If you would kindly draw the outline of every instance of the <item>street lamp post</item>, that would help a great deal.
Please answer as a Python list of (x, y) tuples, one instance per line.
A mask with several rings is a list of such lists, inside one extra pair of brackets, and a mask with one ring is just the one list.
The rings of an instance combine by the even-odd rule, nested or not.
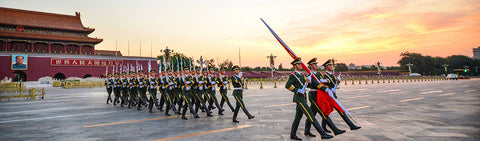
[(169, 49), (167, 45), (166, 48), (167, 49), (160, 50), (160, 52), (164, 52), (163, 58), (164, 56), (166, 61), (165, 63), (167, 64), (167, 66), (165, 66), (166, 68), (169, 64), (170, 66), (170, 55), (175, 51), (173, 49)]
[(444, 67), (445, 71), (445, 75), (449, 74), (448, 73), (447, 68), (449, 65), (445, 63), (446, 64), (441, 65)]
[(274, 58), (278, 57), (277, 56), (273, 56), (273, 54), (272, 54), (269, 56), (266, 57), (269, 58), (270, 65), (271, 69), (271, 77), (272, 81), (274, 78), (273, 74), (274, 72), (274, 68), (275, 70), (274, 65)]
[(381, 71), (380, 64), (382, 63), (378, 62), (377, 63), (377, 71), (378, 69), (377, 75), (381, 75)]
[(412, 73), (411, 68), (412, 65), (413, 67), (413, 64), (409, 63), (407, 64), (405, 65), (407, 65), (409, 69), (409, 73), (411, 74)]

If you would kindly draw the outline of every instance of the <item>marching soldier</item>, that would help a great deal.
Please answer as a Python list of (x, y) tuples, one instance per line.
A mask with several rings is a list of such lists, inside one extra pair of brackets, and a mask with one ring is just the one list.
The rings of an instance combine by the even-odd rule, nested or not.
[(155, 76), (156, 72), (155, 70), (150, 70), (150, 77), (148, 81), (149, 84), (148, 91), (150, 95), (149, 104), (149, 112), (152, 113), (154, 112), (152, 110), (154, 105), (158, 108), (157, 93), (157, 88), (158, 80)]
[(305, 88), (308, 83), (308, 79), (299, 71), (302, 69), (302, 64), (301, 59), (300, 57), (296, 59), (291, 63), (296, 71), (289, 75), (289, 77), (285, 85), (285, 88), (293, 92), (294, 92), (293, 100), (296, 104), (296, 113), (294, 121), (293, 120), (290, 136), (291, 139), (300, 140), (302, 139), (296, 136), (296, 132), (298, 128), (299, 123), (303, 115), (305, 114), (307, 118), (307, 120), (310, 120), (313, 124), (315, 128), (320, 134), (322, 139), (328, 139), (334, 137), (332, 136), (327, 134), (320, 126), (317, 120), (312, 115), (312, 111), (308, 107), (305, 92)]
[(208, 79), (207, 82), (208, 87), (207, 89), (207, 93), (208, 93), (210, 98), (209, 100), (209, 104), (208, 108), (210, 111), (212, 110), (214, 106), (212, 105), (214, 104), (218, 107), (218, 111), (219, 115), (222, 115), (222, 112), (225, 110), (221, 108), (216, 97), (215, 86), (215, 84), (219, 83), (219, 79), (214, 75), (214, 68), (212, 67), (210, 67), (209, 74), (207, 74)]
[(131, 106), (135, 106), (136, 105), (137, 89), (138, 79), (137, 81), (136, 73), (134, 71), (130, 71), (130, 77), (128, 81), (128, 86), (130, 99), (129, 100), (128, 108), (131, 108)]
[[(193, 96), (192, 91), (193, 78), (190, 75), (189, 68), (187, 67), (185, 68), (184, 69), (184, 74), (185, 75), (181, 76), (180, 83), (182, 91), (181, 95), (180, 95), (184, 102), (182, 114), (182, 119), (186, 120), (188, 119), (184, 116), (187, 110), (187, 107), (194, 116), (194, 118), (199, 118), (196, 111), (194, 111), (190, 97)], [(179, 104), (182, 105), (182, 102)]]
[(195, 80), (194, 81), (194, 85), (193, 85), (195, 89), (194, 93), (196, 94), (194, 96), (195, 100), (195, 104), (196, 106), (195, 111), (198, 111), (201, 106), (202, 110), (207, 112), (207, 116), (210, 117), (212, 116), (211, 113), (206, 106), (204, 99), (202, 99), (202, 97), (204, 93), (204, 85), (203, 85), (205, 82), (204, 77), (201, 76), (200, 69), (197, 69), (196, 72)]
[(239, 123), (239, 122), (236, 118), (238, 114), (240, 108), (242, 108), (242, 109), (249, 119), (251, 119), (255, 117), (249, 113), (244, 104), (243, 99), (244, 84), (244, 82), (242, 78), (242, 74), (241, 74), (239, 69), (240, 69), (238, 65), (235, 65), (233, 68), (234, 75), (231, 77), (232, 83), (232, 84), (234, 87), (233, 95), (236, 101), (236, 106), (234, 111), (233, 120), (234, 123)]
[(139, 96), (137, 108), (138, 111), (142, 110), (141, 109), (142, 103), (145, 106), (147, 106), (146, 99), (147, 101), (146, 93), (148, 84), (148, 80), (149, 79), (145, 78), (145, 74), (143, 70), (139, 70), (138, 72), (139, 76), (138, 81), (138, 89), (137, 89)]
[(114, 73), (114, 77), (115, 77), (113, 81), (113, 86), (114, 96), (114, 100), (113, 104), (114, 106), (118, 103), (120, 102), (120, 98), (121, 86), (122, 82), (121, 84), (121, 78), (120, 80), (119, 75), (118, 73)]
[[(225, 102), (226, 102), (229, 107), (233, 113), (234, 111), (234, 109), (229, 100), (227, 96), (227, 86), (225, 85), (228, 85), (229, 81), (227, 76), (225, 76), (225, 69), (223, 68), (221, 68), (220, 72), (219, 70), (219, 75), (218, 79), (219, 81), (218, 85), (220, 94), (222, 97), (220, 104), (220, 108), (223, 109), (223, 106)], [(223, 115), (223, 112), (224, 110), (220, 111), (219, 110), (219, 115)]]
[(111, 96), (112, 90), (113, 89), (112, 86), (113, 84), (112, 75), (113, 74), (109, 73), (106, 75), (108, 76), (106, 80), (105, 79), (105, 84), (108, 95), (107, 99), (106, 104), (109, 104), (109, 102), (112, 102)]
[[(332, 73), (333, 71), (333, 61), (330, 59), (323, 64), (323, 67), (324, 65), (326, 71), (324, 75), (328, 82), (324, 83), (325, 84), (330, 88), (331, 88), (331, 92), (333, 92), (334, 97), (337, 98), (336, 91), (336, 86), (341, 83), (340, 82), (341, 78), (339, 76), (337, 77)], [(362, 127), (357, 126), (342, 112), (335, 108), (342, 118), (347, 124), (350, 128), (352, 130), (360, 129)], [(322, 127), (325, 128), (326, 128), (325, 124), (322, 120)]]
[(182, 105), (183, 101), (181, 97), (182, 88), (181, 87), (180, 81), (181, 77), (181, 73), (178, 71), (176, 72), (175, 73), (175, 79), (174, 79), (177, 85), (176, 86), (174, 89), (174, 104), (175, 104), (174, 106), (178, 105), (178, 112), (182, 111), (181, 110)]
[(127, 100), (128, 102), (128, 86), (127, 88), (128, 84), (127, 74), (126, 72), (122, 72), (122, 78), (121, 76), (122, 81), (120, 82), (122, 82), (121, 95), (122, 95), (121, 102), (121, 107), (125, 106), (124, 105), (124, 104), (127, 105), (128, 105)]
[[(322, 123), (323, 125), (324, 120), (333, 131), (336, 136), (345, 132), (344, 130), (341, 130), (336, 127), (331, 120), (328, 115), (331, 111), (327, 114), (321, 109), (317, 101), (317, 93), (318, 95), (322, 94), (326, 94), (324, 92), (326, 92), (328, 88), (320, 83), (312, 79), (311, 75), (307, 77), (310, 82), (307, 87), (311, 89), (310, 90), (308, 94), (308, 98), (310, 102), (310, 108), (312, 112), (312, 117), (315, 117), (317, 113), (319, 113), (322, 119)], [(313, 58), (306, 64), (308, 64), (310, 69), (317, 79), (318, 79), (322, 82), (327, 82), (327, 80), (325, 80), (323, 75), (319, 72), (317, 72), (318, 69), (316, 59), (317, 61), (317, 58)], [(310, 120), (306, 120), (305, 127), (305, 135), (315, 137), (310, 131), (310, 128), (312, 123)], [(331, 133), (325, 127), (322, 128), (326, 131), (324, 132)], [(328, 102), (330, 102), (329, 101), (325, 99), (320, 99)], [(318, 92), (316, 92), (320, 90), (320, 91), (323, 91), (322, 93)], [(332, 105), (327, 105), (330, 106)]]
[(166, 96), (166, 92), (165, 94), (166, 89), (165, 89), (167, 84), (165, 83), (166, 73), (167, 72), (160, 72), (159, 74), (159, 78), (158, 83), (159, 83), (158, 87), (159, 85), (159, 90), (161, 95), (159, 104), (157, 108), (159, 109), (157, 110), (164, 111), (162, 110), (163, 108), (164, 103), (165, 105)]
[(166, 106), (165, 115), (170, 116), (172, 116), (168, 113), (171, 108), (175, 113), (175, 114), (179, 114), (179, 113), (175, 107), (175, 103), (173, 101), (174, 89), (176, 86), (177, 85), (175, 79), (173, 75), (173, 71), (169, 70), (171, 71), (168, 71), (168, 76), (166, 76), (164, 82), (168, 83), (167, 84), (165, 93), (166, 95)]

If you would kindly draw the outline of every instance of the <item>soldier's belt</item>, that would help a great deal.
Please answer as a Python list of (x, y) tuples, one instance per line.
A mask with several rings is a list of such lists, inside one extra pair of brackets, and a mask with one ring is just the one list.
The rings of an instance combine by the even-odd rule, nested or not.
[(307, 89), (307, 91), (317, 91), (317, 89)]
[(234, 88), (234, 90), (242, 90), (242, 88)]

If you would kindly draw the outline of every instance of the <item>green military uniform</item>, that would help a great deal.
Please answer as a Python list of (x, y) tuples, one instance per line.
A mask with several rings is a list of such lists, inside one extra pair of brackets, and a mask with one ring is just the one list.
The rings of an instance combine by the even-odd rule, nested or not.
[[(150, 77), (148, 80), (148, 91), (150, 95), (149, 102), (149, 112), (152, 113), (154, 112), (152, 110), (154, 105), (158, 108), (157, 93), (157, 89), (158, 79), (154, 77)], [(150, 73), (156, 73), (156, 71), (155, 70), (151, 70)]]
[[(104, 84), (106, 87), (107, 92), (108, 96), (107, 99), (106, 104), (109, 104), (109, 102), (112, 102), (111, 94), (112, 92), (113, 86), (112, 88), (113, 82), (114, 81), (110, 78), (108, 78), (105, 80), (105, 84)], [(110, 77), (113, 75), (111, 74), (107, 74), (108, 77)]]
[[(227, 86), (229, 82), (229, 78), (226, 76), (221, 76), (218, 79), (219, 81), (218, 85), (220, 94), (222, 97), (220, 104), (220, 108), (224, 109), (223, 108), (223, 106), (225, 102), (226, 102), (229, 107), (233, 113), (234, 111), (234, 109), (229, 100), (227, 96)], [(222, 70), (223, 72), (223, 67)]]
[[(139, 96), (137, 107), (137, 110), (140, 111), (141, 109), (142, 103), (145, 106), (147, 106), (147, 97), (146, 95), (148, 84), (149, 83), (147, 78), (141, 77), (139, 77), (138, 80), (138, 86), (137, 84), (138, 89), (137, 89)], [(139, 73), (144, 73), (144, 71), (140, 70)]]
[[(114, 78), (113, 85), (114, 96), (114, 100), (113, 104), (114, 106), (118, 103), (120, 102), (121, 85), (122, 83), (121, 84), (121, 79), (117, 78)], [(120, 74), (116, 73), (115, 74), (116, 77)]]
[[(209, 102), (208, 110), (209, 108), (210, 112), (213, 108), (213, 104), (215, 104), (217, 108), (218, 106), (218, 111), (219, 115), (222, 115), (224, 110), (224, 109), (221, 108), (216, 97), (215, 84), (219, 83), (219, 79), (212, 74), (212, 75), (206, 77), (208, 77), (206, 85), (207, 85), (207, 89), (206, 90), (210, 98), (208, 102)], [(213, 69), (215, 68), (211, 68), (209, 69)]]
[(121, 96), (121, 106), (122, 108), (124, 104), (129, 105), (127, 104), (128, 98), (128, 80), (129, 79), (125, 78), (127, 74), (126, 72), (121, 73), (123, 74), (123, 77), (121, 79), (122, 84), (121, 93), (122, 91)]
[[(322, 139), (325, 138), (332, 138), (332, 136), (327, 134), (320, 126), (318, 122), (313, 115), (313, 114), (310, 108), (308, 107), (305, 92), (304, 86), (306, 86), (307, 80), (306, 76), (301, 73), (297, 71), (293, 72), (295, 73), (290, 74), (288, 79), (284, 87), (293, 92), (294, 92), (293, 100), (296, 104), (296, 111), (295, 118), (292, 124), (291, 134), (290, 135), (291, 139), (293, 139), (302, 140), (296, 136), (296, 132), (298, 128), (299, 123), (304, 114), (306, 115), (307, 119), (308, 120), (313, 123), (316, 129), (321, 135)], [(300, 58), (297, 58), (291, 63), (292, 65), (301, 64), (301, 62)]]
[(202, 97), (204, 94), (204, 85), (205, 81), (203, 76), (199, 75), (200, 76), (193, 76), (195, 77), (193, 86), (194, 88), (194, 99), (196, 107), (195, 106), (195, 111), (198, 111), (200, 107), (205, 111), (207, 112), (207, 116), (212, 116), (210, 111), (209, 110), (206, 106), (204, 99), (202, 99)]
[(173, 99), (174, 91), (175, 86), (176, 88), (177, 83), (175, 79), (175, 77), (171, 76), (166, 76), (164, 82), (166, 82), (166, 88), (165, 92), (166, 96), (166, 109), (165, 113), (168, 117), (169, 116), (171, 115), (167, 112), (169, 112), (170, 108), (177, 114), (179, 114), (179, 113), (175, 107), (174, 98)]
[[(336, 100), (337, 97), (336, 92), (336, 87), (334, 87), (338, 84), (340, 84), (340, 80), (338, 80), (333, 73), (327, 71), (323, 74), (328, 81), (328, 82), (323, 83), (325, 84), (331, 89), (333, 89), (333, 94)], [(335, 107), (335, 110), (339, 113), (342, 118), (347, 124), (350, 128), (352, 130), (360, 129), (361, 127), (355, 125), (345, 114), (346, 113), (341, 112), (337, 109)], [(327, 65), (331, 65), (334, 67), (333, 61), (330, 59), (323, 64), (323, 66), (327, 67)], [(326, 128), (325, 123), (327, 121), (322, 121), (322, 127), (325, 128)]]
[[(240, 73), (240, 76), (236, 75), (231, 76), (232, 84), (234, 87), (233, 95), (236, 101), (236, 106), (234, 112), (233, 118), (233, 122), (239, 123), (237, 122), (239, 122), (236, 118), (238, 114), (240, 108), (242, 108), (242, 109), (249, 119), (255, 118), (254, 117), (254, 116), (250, 114), (246, 108), (244, 103), (243, 100), (244, 82)], [(233, 66), (233, 70), (238, 70), (240, 69), (238, 65)]]
[[(324, 114), (324, 113), (320, 108), (317, 103), (317, 90), (326, 91), (327, 87), (315, 80), (314, 79), (310, 74), (307, 78), (309, 78), (310, 82), (307, 87), (310, 88), (308, 95), (309, 100), (311, 105), (310, 104), (310, 108), (312, 111), (312, 117), (315, 117), (318, 112), (321, 116), (322, 120), (322, 124), (327, 123), (332, 130), (333, 130), (335, 135), (341, 134), (345, 132), (344, 130), (340, 130), (336, 127), (328, 116)], [(310, 120), (306, 120), (305, 127), (305, 135), (316, 137), (310, 132), (310, 128), (312, 123)], [(312, 72), (318, 80), (325, 80), (323, 75), (319, 72), (316, 72), (316, 70), (311, 70)], [(310, 65), (317, 65), (317, 61), (316, 63), (317, 58), (313, 58), (307, 63)], [(323, 128), (326, 132), (330, 132), (324, 126)]]
[[(191, 96), (193, 96), (192, 91), (193, 78), (187, 74), (180, 79), (180, 85), (182, 90), (181, 97), (185, 103), (183, 106), (182, 117), (182, 119), (187, 120), (187, 119), (185, 116), (187, 109), (188, 108), (195, 118), (199, 118), (196, 111), (193, 109), (192, 105)], [(188, 70), (188, 68), (185, 68), (185, 70)], [(179, 104), (182, 105), (182, 103)]]
[(165, 77), (160, 75), (158, 81), (159, 90), (161, 95), (159, 104), (158, 106), (160, 107), (156, 107), (161, 111), (163, 111), (162, 109), (164, 104), (165, 104), (166, 99), (166, 95), (165, 90), (166, 92), (165, 86), (167, 85), (165, 81)]
[[(129, 95), (130, 97), (128, 107), (129, 109), (131, 106), (135, 106), (136, 104), (137, 93), (137, 89), (138, 79), (134, 76), (128, 80), (129, 84), (128, 82)], [(131, 75), (135, 75), (136, 73), (132, 71), (130, 73)]]

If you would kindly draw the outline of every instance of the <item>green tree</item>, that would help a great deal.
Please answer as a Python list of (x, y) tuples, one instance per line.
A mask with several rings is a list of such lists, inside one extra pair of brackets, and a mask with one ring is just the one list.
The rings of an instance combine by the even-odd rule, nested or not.
[(343, 63), (337, 63), (335, 67), (335, 70), (338, 71), (347, 71), (348, 69), (347, 65)]

